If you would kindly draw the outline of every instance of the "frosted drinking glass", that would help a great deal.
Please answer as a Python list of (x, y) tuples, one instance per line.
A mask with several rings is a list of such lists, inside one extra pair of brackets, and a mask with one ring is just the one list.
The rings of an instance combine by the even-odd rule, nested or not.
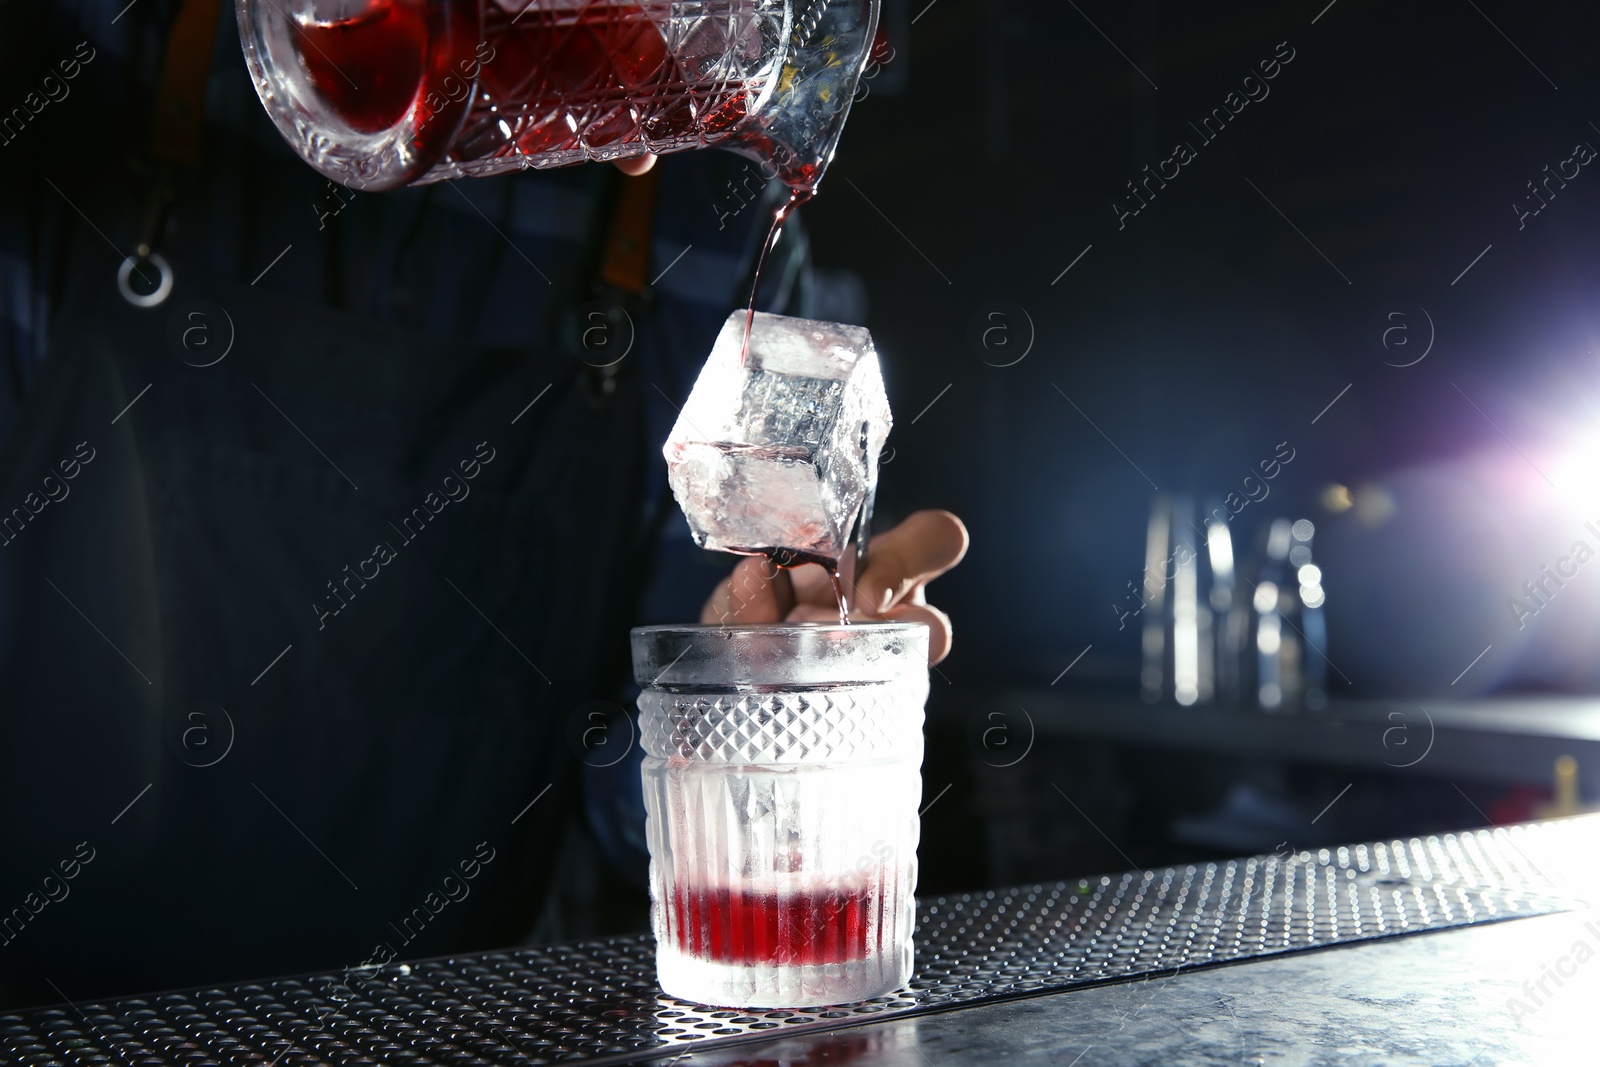
[(928, 630), (923, 624), (870, 623), (847, 626), (651, 627), (633, 630), (633, 670), (642, 690), (639, 706), (658, 979), (664, 991), (683, 1000), (726, 1007), (804, 1007), (860, 1001), (896, 990), (911, 979), (923, 712), (928, 689)]

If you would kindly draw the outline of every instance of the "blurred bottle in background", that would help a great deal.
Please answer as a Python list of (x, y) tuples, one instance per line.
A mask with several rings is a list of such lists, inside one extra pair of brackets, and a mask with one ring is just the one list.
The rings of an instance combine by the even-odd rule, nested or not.
[(1268, 712), (1318, 711), (1326, 705), (1326, 624), (1323, 612), (1325, 596), (1321, 583), (1321, 571), (1312, 560), (1311, 542), (1316, 530), (1311, 520), (1279, 518), (1268, 524), (1262, 548), (1261, 560), (1247, 610), (1249, 633), (1241, 656), (1247, 675), (1243, 689), (1253, 705)]
[(1326, 706), (1327, 678), (1325, 600), (1321, 570), (1312, 559), (1313, 522), (1277, 517), (1268, 523), (1251, 559), (1236, 561), (1233, 534), (1224, 508), (1211, 507), (1198, 519), (1191, 496), (1162, 494), (1154, 497), (1148, 529), (1142, 587), (1141, 693), (1146, 702), (1250, 707), (1271, 712), (1317, 711)]
[[(1215, 622), (1218, 618), (1216, 589), (1224, 589), (1223, 600), (1231, 596), (1232, 558), (1225, 526), (1220, 541), (1214, 539), (1215, 528), (1197, 524), (1192, 497), (1158, 494), (1153, 504), (1147, 536), (1146, 563), (1143, 578), (1143, 616), (1141, 690), (1146, 702), (1172, 700), (1183, 706), (1212, 703), (1216, 692), (1218, 656)], [(1215, 574), (1219, 560), (1225, 565), (1221, 579)]]

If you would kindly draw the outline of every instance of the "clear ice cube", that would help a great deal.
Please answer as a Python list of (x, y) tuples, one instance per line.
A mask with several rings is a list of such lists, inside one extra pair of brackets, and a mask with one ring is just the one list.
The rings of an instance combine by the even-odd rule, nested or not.
[(706, 548), (747, 553), (782, 550), (830, 561), (843, 559), (859, 514), (876, 487), (878, 458), (892, 423), (879, 363), (871, 335), (865, 328), (759, 313), (754, 316), (747, 362), (741, 359), (747, 311), (740, 310), (728, 318), (663, 449), (674, 494), (686, 516), (696, 543)]

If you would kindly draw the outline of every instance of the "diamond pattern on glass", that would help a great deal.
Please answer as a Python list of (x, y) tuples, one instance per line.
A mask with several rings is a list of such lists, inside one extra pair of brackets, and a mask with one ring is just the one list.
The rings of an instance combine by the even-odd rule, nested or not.
[(814, 692), (731, 694), (676, 694), (647, 690), (639, 696), (641, 743), (650, 755), (715, 763), (756, 763), (885, 758), (906, 754), (912, 737), (919, 743), (928, 683), (922, 680), (891, 686), (875, 686)]
[(698, 2), (587, 0), (536, 4), (493, 2), (485, 9), (484, 54), (478, 88), (455, 144), (437, 176), (486, 174), (503, 171), (511, 160), (535, 161), (541, 167), (636, 154), (640, 145), (660, 154), (714, 142), (742, 121), (772, 81), (781, 55), (786, 6), (779, 0), (751, 0), (730, 10), (710, 10)]

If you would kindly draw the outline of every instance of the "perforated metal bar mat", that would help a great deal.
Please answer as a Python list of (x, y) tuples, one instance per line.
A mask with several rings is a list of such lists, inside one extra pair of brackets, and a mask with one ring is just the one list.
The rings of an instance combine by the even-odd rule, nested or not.
[(1600, 852), (1600, 818), (1585, 819), (1214, 863), (926, 900), (919, 909), (916, 979), (898, 994), (832, 1009), (744, 1012), (701, 1008), (661, 996), (654, 983), (652, 941), (641, 937), (394, 964), (344, 985), (336, 972), (0, 1015), (0, 1062), (21, 1064), (268, 1065), (618, 1063), (809, 1029), (821, 1029), (1305, 949), (1572, 909), (1594, 903), (1594, 872), (1573, 872)]

